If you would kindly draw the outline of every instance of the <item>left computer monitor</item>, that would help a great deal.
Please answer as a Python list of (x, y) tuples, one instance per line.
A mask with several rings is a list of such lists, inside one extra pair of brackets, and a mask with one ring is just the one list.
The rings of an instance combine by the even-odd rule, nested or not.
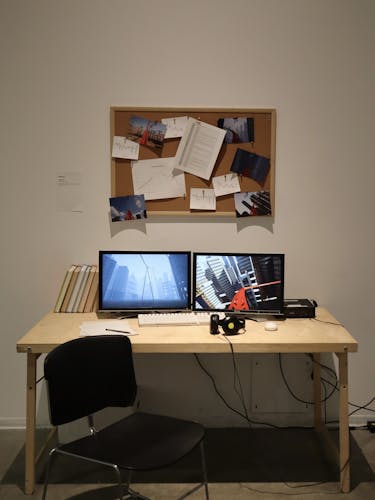
[(99, 311), (141, 312), (162, 311), (182, 311), (191, 309), (191, 252), (179, 251), (164, 252), (156, 251), (99, 251)]

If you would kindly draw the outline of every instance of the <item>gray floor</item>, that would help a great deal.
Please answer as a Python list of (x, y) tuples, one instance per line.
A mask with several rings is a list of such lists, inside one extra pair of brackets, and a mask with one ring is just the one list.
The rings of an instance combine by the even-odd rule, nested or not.
[[(255, 431), (247, 441), (242, 431), (230, 430), (213, 430), (208, 436), (208, 448), (209, 488), (211, 500), (250, 499), (272, 500), (283, 499), (289, 496), (296, 500), (302, 499), (321, 500), (370, 500), (375, 498), (375, 435), (365, 430), (356, 430), (351, 432), (352, 468), (352, 491), (346, 495), (339, 493), (336, 480), (337, 472), (325, 459), (306, 431), (274, 432)], [(1, 430), (0, 435), (0, 500), (10, 500), (25, 499), (23, 491), (23, 450), (24, 430)], [(49, 488), (48, 500), (109, 500), (115, 498), (115, 493), (110, 481), (106, 482), (106, 477), (101, 478), (91, 472), (86, 476), (89, 480), (77, 483), (77, 471), (61, 466), (66, 477), (63, 484), (60, 476), (56, 476)], [(170, 500), (182, 495), (192, 486), (182, 481), (185, 471), (180, 470), (174, 472), (175, 481), (167, 482), (165, 476), (156, 476), (153, 483), (146, 482), (142, 479), (133, 488), (155, 500)], [(28, 498), (41, 499), (41, 475), (39, 475), (37, 487), (33, 496)], [(189, 497), (193, 500), (204, 500), (204, 494), (202, 489)], [(188, 469), (191, 464), (187, 462), (184, 466)]]

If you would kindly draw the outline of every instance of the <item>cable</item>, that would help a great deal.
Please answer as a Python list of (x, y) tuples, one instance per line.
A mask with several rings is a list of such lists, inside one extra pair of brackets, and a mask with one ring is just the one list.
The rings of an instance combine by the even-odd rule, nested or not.
[(310, 318), (310, 320), (319, 322), (333, 325), (340, 326), (344, 327), (344, 325), (340, 323), (336, 322), (326, 321), (327, 320), (322, 320), (315, 318)]
[[(308, 401), (304, 400), (296, 395), (292, 390), (286, 378), (282, 364), (281, 352), (278, 355), (280, 372), (283, 379), (285, 385), (292, 397), (298, 401), (304, 404), (313, 405), (315, 404), (315, 401)], [(332, 395), (334, 391), (334, 389), (330, 394), (325, 396), (320, 402), (321, 403), (325, 403)]]
[[(334, 384), (330, 381), (322, 377), (321, 378), (322, 382), (324, 382), (332, 386), (333, 388), (327, 399), (331, 397), (335, 391), (339, 392), (338, 382), (339, 382), (336, 372), (332, 368), (317, 361), (312, 357), (314, 363), (316, 363), (323, 368), (327, 370), (333, 374), (335, 378), (335, 382)], [(357, 408), (347, 415), (351, 416), (355, 413), (362, 409), (365, 409), (372, 412), (375, 412), (375, 409), (367, 407), (375, 400), (375, 396), (369, 402), (363, 405), (358, 405), (349, 401), (348, 404)], [(334, 420), (325, 423), (338, 423), (338, 420)], [(367, 428), (367, 425), (362, 427)]]
[(234, 353), (233, 346), (227, 336), (223, 335), (222, 337), (229, 343), (232, 355), (232, 360), (237, 379), (240, 386), (240, 395), (235, 388), (235, 391), (239, 397), (244, 408), (244, 412), (243, 413), (229, 404), (218, 388), (215, 380), (213, 376), (202, 363), (197, 353), (194, 353), (194, 356), (199, 366), (202, 370), (210, 379), (216, 393), (227, 408), (243, 418), (249, 425), (253, 424), (267, 426), (276, 429), (311, 429), (311, 426), (279, 426), (275, 424), (268, 422), (251, 419), (248, 415), (243, 395), (242, 387), (235, 359)]
[(224, 397), (218, 389), (214, 377), (213, 377), (202, 363), (197, 353), (194, 353), (194, 356), (198, 364), (202, 370), (210, 379), (213, 385), (214, 389), (216, 393), (227, 408), (229, 409), (243, 418), (247, 420), (245, 415), (243, 415), (240, 411), (235, 408), (234, 408), (226, 401)]
[[(210, 379), (213, 385), (214, 389), (216, 393), (227, 408), (243, 418), (249, 424), (255, 424), (267, 426), (277, 429), (281, 429), (284, 428), (271, 423), (262, 421), (257, 421), (249, 418), (247, 411), (243, 413), (232, 406), (227, 402), (225, 398), (222, 394), (217, 387), (216, 381), (212, 375), (203, 364), (200, 359), (197, 353), (194, 353), (194, 356), (199, 366)], [(231, 350), (233, 353), (232, 349)]]
[(374, 396), (369, 402), (362, 406), (352, 403), (349, 402), (349, 405), (354, 406), (357, 408), (350, 413), (349, 412), (349, 416), (353, 415), (353, 414), (362, 409), (364, 409), (368, 410), (372, 412), (375, 412), (375, 410), (371, 408), (368, 408), (368, 406), (374, 402), (375, 398)]
[[(225, 340), (227, 341), (230, 347), (231, 351), (233, 368), (234, 380), (234, 387), (235, 391), (238, 396), (243, 408), (247, 421), (249, 421), (249, 417), (246, 404), (243, 390), (241, 380), (239, 374), (234, 351), (232, 343), (229, 338), (225, 335), (224, 336)], [(236, 383), (238, 383), (238, 388), (237, 390)]]
[(296, 395), (295, 394), (290, 387), (285, 375), (282, 364), (281, 353), (279, 353), (278, 356), (280, 372), (285, 385), (287, 389), (293, 398), (300, 402), (304, 404), (312, 405), (315, 403), (311, 401), (306, 401), (300, 398)]
[[(274, 491), (264, 490), (252, 487), (247, 484), (239, 483), (242, 487), (250, 491), (257, 493), (275, 495), (292, 496), (309, 495), (321, 495), (332, 494), (336, 495), (340, 493), (336, 488), (336, 491), (327, 491), (321, 492), (311, 491), (300, 493), (302, 492), (297, 492), (293, 493), (289, 492)], [(329, 481), (323, 481), (319, 482), (297, 485), (291, 485), (285, 482), (284, 483), (286, 487), (293, 489), (313, 487), (318, 486), (329, 483)]]

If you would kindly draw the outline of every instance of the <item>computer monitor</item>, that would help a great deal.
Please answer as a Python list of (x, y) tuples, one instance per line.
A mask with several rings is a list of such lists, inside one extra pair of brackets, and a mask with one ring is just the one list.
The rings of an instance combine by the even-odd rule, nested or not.
[(213, 312), (222, 311), (249, 315), (283, 315), (284, 290), (284, 254), (248, 253), (234, 254), (212, 253), (193, 253), (193, 288), (192, 297), (194, 310)]
[(99, 251), (99, 311), (116, 311), (137, 313), (164, 310), (189, 310), (191, 306), (191, 252), (116, 251)]

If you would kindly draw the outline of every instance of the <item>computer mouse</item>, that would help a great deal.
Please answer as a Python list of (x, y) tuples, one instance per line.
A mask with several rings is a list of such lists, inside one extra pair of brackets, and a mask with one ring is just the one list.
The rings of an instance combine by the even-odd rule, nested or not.
[(278, 330), (278, 327), (276, 323), (272, 321), (266, 321), (265, 323), (265, 327), (264, 327), (266, 331), (273, 331)]

